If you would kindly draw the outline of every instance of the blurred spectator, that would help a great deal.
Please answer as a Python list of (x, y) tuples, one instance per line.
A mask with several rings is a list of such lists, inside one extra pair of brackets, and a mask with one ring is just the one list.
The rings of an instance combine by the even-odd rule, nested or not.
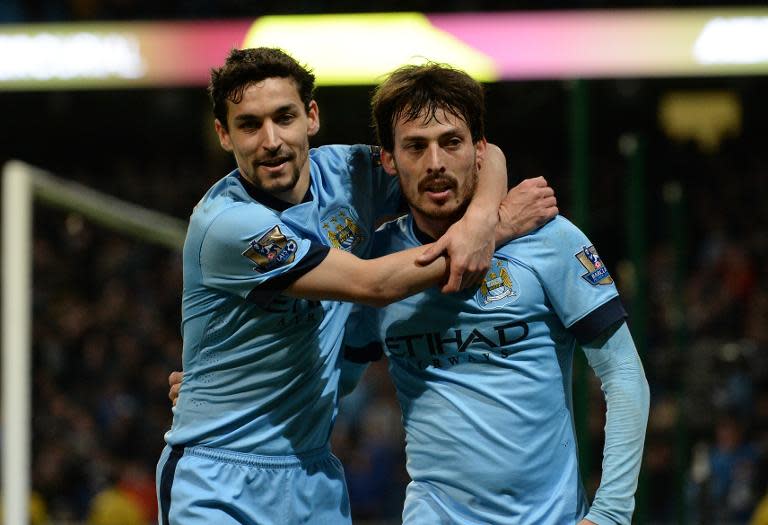
[(695, 449), (691, 475), (691, 508), (694, 520), (698, 523), (747, 523), (757, 502), (759, 495), (755, 490), (759, 474), (760, 462), (757, 448), (747, 438), (745, 425), (741, 418), (726, 413), (719, 416), (715, 424), (713, 443), (699, 443)]

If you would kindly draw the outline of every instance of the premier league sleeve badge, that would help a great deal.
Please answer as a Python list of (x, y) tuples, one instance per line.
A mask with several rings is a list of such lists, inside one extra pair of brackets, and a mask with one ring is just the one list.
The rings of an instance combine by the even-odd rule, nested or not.
[(581, 277), (593, 286), (600, 285), (608, 285), (613, 283), (613, 280), (593, 245), (588, 247), (584, 246), (581, 251), (574, 255), (588, 273), (582, 275)]
[(296, 241), (285, 236), (277, 225), (260, 238), (251, 240), (247, 249), (241, 254), (255, 263), (254, 270), (260, 273), (265, 273), (281, 266), (287, 265), (294, 261), (298, 246)]

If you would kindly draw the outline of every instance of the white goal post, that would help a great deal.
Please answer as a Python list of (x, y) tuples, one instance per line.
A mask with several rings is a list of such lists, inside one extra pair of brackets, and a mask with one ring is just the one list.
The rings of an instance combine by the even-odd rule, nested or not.
[(3, 524), (20, 525), (29, 523), (28, 501), (30, 496), (31, 464), (31, 320), (32, 260), (31, 256), (32, 236), (33, 200), (71, 211), (108, 228), (179, 251), (185, 237), (186, 223), (176, 218), (129, 203), (74, 182), (63, 179), (19, 161), (13, 160), (4, 164), (2, 179), (2, 461)]

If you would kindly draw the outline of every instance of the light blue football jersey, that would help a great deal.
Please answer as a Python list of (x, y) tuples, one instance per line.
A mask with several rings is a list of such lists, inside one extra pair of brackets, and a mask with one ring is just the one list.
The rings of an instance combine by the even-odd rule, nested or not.
[[(382, 341), (401, 407), (406, 436), (407, 468), (412, 480), (408, 488), (403, 518), (405, 523), (551, 524), (576, 523), (589, 509), (579, 477), (571, 395), (572, 360), (577, 341), (588, 342), (625, 316), (614, 283), (590, 241), (569, 221), (559, 216), (541, 228), (498, 248), (484, 282), (478, 289), (446, 296), (434, 288), (378, 310), (363, 309), (350, 320), (346, 343), (361, 347), (373, 339)], [(376, 235), (374, 257), (429, 242), (415, 229), (411, 216), (386, 224)]]
[(339, 350), (350, 306), (349, 302), (296, 300), (280, 294), (291, 282), (316, 266), (325, 256), (329, 247), (341, 248), (363, 257), (369, 255), (375, 218), (395, 211), (399, 197), (397, 181), (378, 168), (376, 151), (367, 146), (323, 146), (310, 151), (311, 185), (304, 202), (292, 206), (267, 195), (245, 182), (236, 170), (214, 184), (192, 212), (184, 248), (182, 316), (184, 378), (172, 425), (165, 438), (169, 445), (218, 447), (238, 452), (269, 455), (298, 454), (327, 446), (337, 408)]

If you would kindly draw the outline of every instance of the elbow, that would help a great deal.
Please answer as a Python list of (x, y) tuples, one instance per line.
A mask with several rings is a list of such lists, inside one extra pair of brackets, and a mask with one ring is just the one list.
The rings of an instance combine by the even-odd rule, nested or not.
[(506, 163), (506, 158), (504, 153), (501, 148), (496, 145), (492, 143), (488, 142), (487, 145), (487, 150), (486, 155), (490, 154), (494, 155), (498, 158), (500, 162)]

